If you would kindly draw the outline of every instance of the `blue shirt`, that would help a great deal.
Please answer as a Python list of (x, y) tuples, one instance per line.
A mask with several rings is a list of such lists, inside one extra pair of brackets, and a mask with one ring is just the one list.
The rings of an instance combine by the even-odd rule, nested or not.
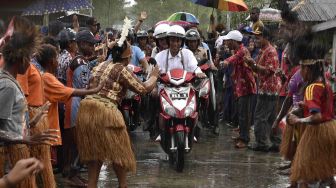
[(140, 59), (141, 60), (145, 58), (145, 54), (144, 53), (139, 47), (135, 46), (132, 45), (131, 48), (132, 52), (131, 61), (130, 63), (136, 66), (139, 66)]
[[(72, 80), (72, 87), (81, 89), (82, 88), (86, 88), (86, 87), (89, 83), (90, 73), (89, 66), (87, 65), (81, 65), (75, 69), (73, 73)], [(82, 99), (82, 97), (74, 96), (73, 98), (72, 96), (71, 107), (71, 127), (74, 127), (76, 122), (77, 115), (80, 104), (80, 102)]]

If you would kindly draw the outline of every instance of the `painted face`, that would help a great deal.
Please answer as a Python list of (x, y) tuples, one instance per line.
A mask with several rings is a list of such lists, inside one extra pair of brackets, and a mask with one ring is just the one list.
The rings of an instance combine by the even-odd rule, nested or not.
[(171, 53), (178, 53), (178, 52), (181, 47), (182, 43), (182, 39), (178, 37), (169, 37), (169, 44)]

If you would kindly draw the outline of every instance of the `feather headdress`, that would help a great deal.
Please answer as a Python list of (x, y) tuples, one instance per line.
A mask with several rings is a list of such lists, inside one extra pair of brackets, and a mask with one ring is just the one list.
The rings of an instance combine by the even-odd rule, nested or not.
[(10, 23), (6, 32), (2, 38), (0, 40), (0, 47), (3, 47), (8, 40), (10, 39), (14, 32), (14, 17), (10, 22)]
[(126, 39), (126, 38), (128, 35), (129, 30), (132, 26), (131, 23), (132, 25), (132, 21), (126, 17), (125, 16), (123, 28), (122, 29), (121, 36), (118, 42), (117, 42), (119, 47), (122, 47), (123, 44)]

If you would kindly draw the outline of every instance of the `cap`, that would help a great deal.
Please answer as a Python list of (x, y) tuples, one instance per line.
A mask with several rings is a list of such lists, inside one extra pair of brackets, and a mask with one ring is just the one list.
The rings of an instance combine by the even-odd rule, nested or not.
[(240, 42), (241, 42), (243, 38), (243, 36), (238, 30), (234, 30), (232, 31), (231, 31), (226, 35), (223, 37), (223, 40), (234, 40)]
[(86, 42), (93, 44), (100, 42), (98, 41), (100, 40), (96, 40), (90, 31), (86, 30), (85, 30), (78, 32), (76, 36), (76, 41), (79, 42), (81, 41)]
[(74, 30), (70, 29), (65, 29), (63, 30), (59, 33), (57, 38), (58, 38), (59, 41), (75, 41), (76, 39), (76, 32)]
[(263, 28), (261, 29), (263, 30), (259, 30), (260, 28), (254, 31), (252, 31), (252, 34), (261, 36), (266, 39), (269, 40), (272, 38), (272, 34), (270, 30), (266, 27), (265, 27)]

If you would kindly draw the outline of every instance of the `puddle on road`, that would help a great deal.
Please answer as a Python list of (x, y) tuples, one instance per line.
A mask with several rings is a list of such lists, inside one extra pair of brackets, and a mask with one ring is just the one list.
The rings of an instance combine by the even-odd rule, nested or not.
[[(187, 154), (184, 171), (178, 174), (169, 164), (167, 156), (161, 148), (159, 143), (151, 142), (147, 133), (138, 130), (130, 135), (131, 136), (137, 160), (137, 170), (136, 174), (128, 176), (129, 187), (152, 188), (177, 188), (181, 187), (186, 188), (216, 188), (221, 187), (226, 188), (260, 188), (264, 187), (269, 188), (280, 188), (288, 186), (288, 177), (279, 175), (276, 168), (281, 161), (279, 154), (254, 152), (246, 150), (236, 150), (231, 140), (232, 133), (227, 130), (222, 131), (219, 137), (213, 136), (211, 133), (203, 132), (200, 140), (194, 147), (191, 153)], [(112, 168), (105, 165), (100, 175), (99, 187), (117, 187), (117, 180)], [(57, 180), (61, 181), (62, 177)]]

